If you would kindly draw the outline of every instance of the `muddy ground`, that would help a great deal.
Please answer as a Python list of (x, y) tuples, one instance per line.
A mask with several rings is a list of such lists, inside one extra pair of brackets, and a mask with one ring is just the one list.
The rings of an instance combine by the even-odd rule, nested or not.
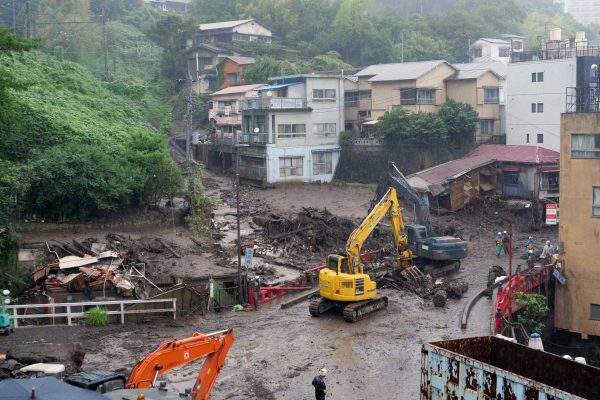
[[(234, 328), (236, 340), (213, 391), (211, 399), (314, 399), (310, 382), (320, 368), (327, 367), (328, 399), (419, 399), (420, 349), (424, 342), (490, 333), (491, 300), (482, 299), (472, 311), (468, 329), (460, 330), (459, 317), (467, 299), (485, 287), (488, 267), (495, 264), (507, 267), (507, 259), (495, 257), (494, 233), (505, 228), (504, 211), (484, 205), (469, 212), (434, 218), (434, 225), (441, 230), (454, 230), (469, 242), (470, 254), (454, 277), (465, 280), (470, 287), (464, 299), (448, 301), (446, 308), (434, 308), (431, 303), (411, 293), (390, 289), (380, 291), (391, 300), (387, 309), (355, 324), (345, 323), (339, 315), (311, 318), (306, 301), (283, 311), (277, 301), (263, 306), (256, 312), (224, 312), (169, 322), (159, 322), (133, 326), (112, 326), (104, 328), (72, 327), (24, 328), (8, 338), (0, 339), (1, 347), (10, 347), (11, 343), (59, 343), (82, 342), (87, 352), (83, 368), (130, 369), (145, 354), (166, 338), (185, 338), (195, 331), (206, 333), (227, 328)], [(210, 193), (221, 201), (214, 222), (222, 231), (220, 242), (225, 250), (225, 262), (212, 250), (214, 243), (204, 240), (202, 247), (190, 239), (190, 233), (178, 226), (124, 228), (115, 232), (135, 238), (161, 236), (182, 254), (183, 258), (166, 260), (152, 274), (156, 279), (167, 274), (183, 276), (229, 273), (235, 270), (235, 256), (226, 249), (233, 247), (235, 234), (233, 213), (235, 205), (230, 178), (209, 175), (206, 183)], [(290, 184), (267, 190), (242, 188), (243, 236), (256, 237), (251, 214), (268, 212), (283, 215), (296, 213), (304, 207), (325, 207), (335, 215), (353, 218), (358, 223), (366, 214), (368, 204), (374, 192), (374, 188), (315, 184)], [(37, 241), (57, 238), (103, 236), (107, 230), (93, 229), (75, 232), (50, 232), (24, 233), (26, 241)], [(166, 375), (172, 386), (180, 390), (191, 386), (199, 369), (196, 363)], [(549, 229), (532, 233), (538, 242), (556, 237), (556, 230)], [(522, 243), (531, 232), (515, 229), (515, 243)], [(293, 268), (282, 268), (281, 275), (294, 274)], [(309, 263), (299, 259), (297, 267), (302, 268)], [(316, 263), (313, 255), (307, 253), (307, 258)], [(410, 212), (404, 218), (411, 222)]]

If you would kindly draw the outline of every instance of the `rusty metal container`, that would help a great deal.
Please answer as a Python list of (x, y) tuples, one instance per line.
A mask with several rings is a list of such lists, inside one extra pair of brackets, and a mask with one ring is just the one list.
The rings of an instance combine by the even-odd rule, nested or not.
[(434, 342), (422, 346), (421, 400), (547, 400), (600, 399), (600, 369), (579, 363), (491, 336)]

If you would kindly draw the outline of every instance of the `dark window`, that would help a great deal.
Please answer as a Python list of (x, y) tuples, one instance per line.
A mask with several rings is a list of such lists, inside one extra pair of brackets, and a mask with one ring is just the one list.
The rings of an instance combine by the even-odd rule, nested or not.
[(537, 103), (537, 113), (542, 113), (544, 110), (544, 104), (542, 103)]
[(590, 307), (590, 319), (595, 320), (600, 320), (600, 305), (595, 304), (591, 304)]
[(416, 104), (416, 89), (400, 89), (400, 104), (403, 105), (412, 105)]
[(529, 143), (530, 141), (530, 135), (528, 134), (526, 134), (526, 143)]
[(481, 120), (480, 121), (480, 132), (478, 132), (482, 135), (493, 135), (494, 133), (494, 120), (488, 119), (483, 119)]
[(600, 187), (593, 187), (593, 199), (592, 216), (595, 217), (600, 217)]
[(544, 80), (544, 73), (542, 72), (538, 72), (537, 75), (537, 82), (543, 82)]
[(537, 80), (537, 74), (535, 73), (531, 73), (531, 80), (532, 82), (536, 82)]
[(499, 48), (499, 57), (509, 57), (510, 55), (510, 48)]
[(517, 186), (519, 183), (519, 173), (517, 172), (507, 171), (503, 173), (504, 181), (504, 185), (509, 186)]
[(543, 134), (537, 134), (537, 143), (543, 143)]
[(418, 104), (425, 105), (431, 105), (435, 104), (436, 98), (435, 93), (435, 89), (418, 89), (417, 94), (417, 96)]
[(536, 108), (536, 103), (532, 103), (531, 106), (531, 111), (532, 113), (536, 113), (537, 107)]
[(474, 48), (473, 51), (473, 57), (482, 57), (482, 49), (480, 48)]

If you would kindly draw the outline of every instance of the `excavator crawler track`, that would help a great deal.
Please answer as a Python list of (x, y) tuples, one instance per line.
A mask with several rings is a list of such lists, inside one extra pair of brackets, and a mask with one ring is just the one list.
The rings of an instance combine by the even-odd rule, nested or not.
[(311, 298), (309, 308), (310, 315), (314, 317), (318, 317), (336, 306), (336, 303), (319, 296), (320, 297), (315, 297)]
[(344, 307), (343, 312), (343, 317), (345, 321), (351, 323), (356, 322), (365, 318), (371, 314), (378, 311), (382, 310), (386, 308), (388, 304), (388, 298), (384, 296), (370, 300), (363, 301), (352, 303)]

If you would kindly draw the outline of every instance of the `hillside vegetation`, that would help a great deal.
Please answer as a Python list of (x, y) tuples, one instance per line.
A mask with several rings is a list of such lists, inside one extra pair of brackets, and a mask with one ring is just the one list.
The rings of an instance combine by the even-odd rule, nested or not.
[[(123, 95), (122, 88), (112, 82), (101, 83), (83, 66), (35, 51), (18, 54), (8, 51), (1, 51), (0, 62), (12, 75), (11, 83), (5, 89), (6, 95), (0, 133), (0, 175), (4, 176), (1, 194), (5, 205), (18, 206), (25, 215), (61, 220), (74, 220), (117, 208), (124, 203), (147, 204), (159, 193), (168, 196), (181, 185), (181, 176), (168, 154), (166, 136), (153, 131), (147, 121), (145, 111), (132, 97)], [(10, 216), (10, 208), (4, 208), (4, 218)]]

